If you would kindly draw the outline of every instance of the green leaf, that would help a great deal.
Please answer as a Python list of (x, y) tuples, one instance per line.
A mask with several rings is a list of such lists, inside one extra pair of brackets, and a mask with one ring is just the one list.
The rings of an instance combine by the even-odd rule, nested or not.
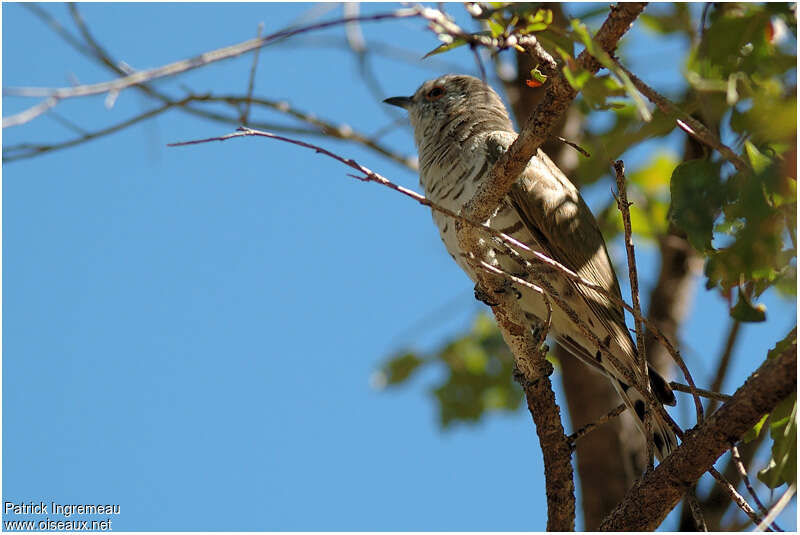
[(639, 186), (648, 196), (658, 195), (667, 191), (669, 187), (671, 175), (679, 163), (677, 158), (674, 154), (667, 152), (663, 152), (658, 154), (644, 167), (635, 171), (629, 175), (629, 180)]
[(668, 34), (678, 32), (686, 33), (689, 36), (693, 38), (695, 30), (688, 7), (687, 3), (673, 3), (669, 4), (660, 4), (665, 7), (672, 7), (672, 12), (661, 14), (653, 14), (643, 13), (639, 18), (645, 28), (661, 34)]
[(488, 25), (491, 32), (492, 37), (498, 37), (502, 35), (506, 30), (505, 26), (491, 18), (486, 21)]
[(744, 443), (748, 443), (756, 439), (760, 434), (761, 430), (769, 415), (765, 414), (759, 421), (756, 425), (743, 435), (742, 440)]
[(769, 351), (767, 355), (767, 359), (773, 358), (781, 354), (788, 349), (793, 345), (796, 345), (796, 339), (797, 331), (794, 327), (781, 341), (777, 342), (775, 346)]
[[(454, 38), (451, 42), (443, 44), (432, 50), (424, 55), (422, 59), (445, 52), (467, 44), (467, 41), (461, 38)], [(470, 35), (477, 36), (487, 36), (491, 35), (491, 32), (487, 31), (479, 31)]]
[(730, 311), (730, 316), (742, 322), (762, 322), (766, 321), (766, 307), (762, 304), (753, 305), (744, 293), (739, 288), (737, 304)]
[(581, 69), (577, 69), (574, 71), (570, 70), (566, 65), (562, 70), (568, 82), (575, 89), (579, 91), (582, 89), (589, 79), (591, 79), (592, 75), (589, 71)]
[(539, 9), (535, 14), (528, 17), (528, 23), (523, 33), (527, 34), (528, 33), (542, 31), (548, 28), (549, 25), (552, 24), (553, 18), (553, 14), (551, 10), (547, 9)]
[(756, 173), (762, 173), (773, 163), (771, 159), (763, 154), (749, 141), (745, 141), (744, 145), (747, 156), (753, 169)]
[(459, 38), (455, 38), (451, 43), (443, 44), (432, 50), (424, 55), (421, 59), (425, 59), (431, 56), (443, 53), (456, 48), (462, 46), (466, 44), (466, 40)]
[(437, 402), (441, 427), (446, 428), (458, 422), (477, 422), (489, 411), (511, 411), (520, 408), (522, 400), (522, 391), (513, 380), (513, 358), (493, 319), (482, 313), (476, 319), (470, 332), (452, 340), (437, 350), (426, 355), (406, 352), (389, 360), (381, 369), (382, 381), (388, 385), (397, 385), (405, 381), (423, 367), (433, 365), (444, 368), (443, 378), (431, 386), (430, 390)]
[(424, 361), (415, 354), (409, 352), (391, 359), (385, 364), (382, 371), (387, 385), (394, 385), (408, 380)]
[(768, 467), (758, 473), (758, 479), (773, 489), (785, 483), (789, 484), (796, 483), (797, 473), (796, 444), (797, 422), (797, 399), (795, 393), (778, 404), (771, 414), (770, 434), (773, 441), (771, 456)]
[[(796, 326), (781, 340), (777, 342), (773, 348), (767, 353), (767, 359), (774, 358), (793, 346), (796, 345), (797, 331)], [(764, 424), (770, 415), (764, 415), (756, 425), (743, 436), (742, 441), (749, 442), (758, 437)], [(773, 423), (778, 424), (782, 421), (788, 421), (782, 418), (781, 414), (777, 409), (773, 411)]]
[(725, 192), (720, 178), (718, 165), (707, 160), (689, 160), (678, 165), (673, 172), (670, 184), (671, 199), (670, 220), (686, 233), (689, 242), (700, 252), (713, 251), (712, 242), (714, 222), (720, 211)]
[(537, 67), (531, 69), (530, 74), (532, 79), (542, 84), (546, 82), (547, 80), (547, 76), (542, 73), (539, 69), (537, 64)]
[(641, 96), (626, 73), (616, 64), (611, 57), (591, 36), (586, 26), (577, 19), (571, 21), (573, 32), (584, 45), (586, 49), (602, 66), (606, 68), (616, 76), (624, 87), (628, 95), (633, 101), (643, 121), (648, 122), (652, 119), (652, 114)]

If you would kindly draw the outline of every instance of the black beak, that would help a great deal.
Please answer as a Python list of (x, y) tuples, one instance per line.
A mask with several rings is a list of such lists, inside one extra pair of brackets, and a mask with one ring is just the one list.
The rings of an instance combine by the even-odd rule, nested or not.
[(385, 99), (383, 102), (391, 105), (400, 107), (406, 109), (409, 107), (412, 102), (412, 97), (407, 97), (401, 96), (399, 97), (393, 97)]

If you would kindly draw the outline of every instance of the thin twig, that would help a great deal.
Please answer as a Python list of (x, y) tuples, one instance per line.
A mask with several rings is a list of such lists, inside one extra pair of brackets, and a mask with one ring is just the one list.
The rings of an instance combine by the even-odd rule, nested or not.
[(737, 390), (731, 399), (692, 430), (681, 446), (674, 451), (652, 471), (648, 472), (630, 489), (625, 497), (600, 525), (600, 530), (623, 531), (653, 531), (681, 499), (687, 489), (692, 485), (707, 471), (725, 486), (725, 490), (736, 500), (738, 505), (753, 514), (752, 510), (738, 494), (713, 467), (713, 463), (730, 448), (729, 441), (741, 436), (754, 426), (764, 414), (770, 412), (789, 395), (797, 391), (797, 345), (793, 344), (778, 355), (764, 361)]
[(699, 396), (724, 402), (729, 400), (732, 396), (725, 394), (719, 393), (711, 390), (707, 390), (678, 383), (673, 381), (669, 383), (670, 387), (674, 390), (690, 394), (695, 393)]
[(27, 158), (48, 152), (73, 146), (100, 137), (116, 132), (142, 121), (156, 116), (166, 111), (175, 106), (180, 106), (182, 101), (165, 104), (159, 107), (101, 130), (87, 133), (71, 140), (59, 143), (47, 145), (23, 144), (6, 147), (3, 148), (3, 162), (9, 162)]
[[(751, 483), (745, 467), (739, 454), (738, 447), (734, 444), (731, 445), (731, 459), (745, 485), (745, 487), (753, 499), (760, 512), (764, 517), (768, 516), (768, 511), (757, 495)], [(774, 521), (772, 524), (772, 528), (778, 531), (784, 531)]]
[[(97, 131), (83, 133), (77, 137), (61, 142), (50, 144), (37, 144), (25, 143), (3, 147), (3, 162), (10, 162), (29, 158), (49, 152), (68, 148), (102, 137), (115, 133), (140, 122), (157, 116), (171, 109), (183, 109), (187, 103), (192, 101), (196, 98), (192, 96), (176, 101), (170, 101), (158, 107)], [(320, 131), (303, 129), (280, 125), (270, 125), (274, 129), (279, 129), (285, 132), (310, 135), (321, 135)]]
[[(258, 136), (279, 140), (307, 148), (332, 158), (362, 173), (364, 176), (349, 175), (360, 180), (375, 182), (395, 190), (414, 199), (421, 204), (450, 217), (460, 223), (479, 229), (499, 238), (509, 245), (523, 250), (540, 262), (555, 267), (577, 281), (583, 281), (582, 278), (561, 264), (534, 250), (512, 237), (453, 211), (438, 205), (416, 192), (395, 184), (384, 177), (363, 166), (352, 159), (347, 159), (316, 145), (266, 132), (241, 127), (235, 133), (197, 140), (169, 144), (168, 146), (181, 146), (227, 140), (239, 137)], [(634, 385), (639, 384), (630, 372), (609, 349), (605, 347), (580, 316), (559, 294), (550, 283), (537, 274), (535, 269), (528, 267), (529, 271), (552, 300), (564, 311), (585, 337), (592, 342), (626, 379), (629, 384)], [(683, 438), (683, 430), (676, 424), (651, 392), (646, 391), (641, 393), (645, 399), (662, 417), (671, 427), (679, 438)], [(597, 288), (631, 311), (631, 307), (599, 286), (585, 281), (588, 286)], [(504, 273), (505, 278), (518, 282), (522, 280), (508, 273)], [(660, 341), (665, 337), (654, 332)], [(530, 265), (527, 259), (522, 259), (523, 264)], [(691, 375), (687, 380), (691, 381)]]
[[(711, 390), (716, 392), (720, 391), (729, 367), (734, 347), (737, 341), (740, 330), (741, 324), (738, 320), (732, 319), (728, 334), (726, 340), (722, 355), (717, 361), (718, 362), (717, 371), (714, 379), (711, 384)], [(711, 402), (708, 407), (708, 412), (713, 412), (718, 404)]]
[(796, 491), (796, 484), (792, 483), (778, 501), (773, 507), (768, 514), (757, 527), (757, 531), (763, 531), (772, 523), (774, 523), (774, 519), (778, 516), (789, 503)]
[(699, 121), (679, 108), (679, 107), (650, 87), (626, 68), (618, 60), (614, 61), (629, 77), (636, 88), (663, 112), (667, 115), (677, 117), (676, 122), (678, 126), (700, 142), (716, 150), (726, 159), (734, 165), (738, 171), (749, 171), (749, 167), (734, 151), (720, 141), (718, 137)]
[(81, 52), (87, 55), (91, 55), (91, 52), (76, 38), (53, 17), (36, 3), (21, 3), (20, 5), (30, 11), (52, 29), (58, 35), (72, 46)]
[(699, 503), (696, 494), (696, 484), (685, 494), (685, 500), (689, 507), (697, 527), (697, 531), (704, 532), (709, 532)]
[(585, 149), (579, 145), (560, 136), (555, 136), (558, 140), (568, 145), (587, 158), (591, 158), (591, 154)]
[[(417, 163), (415, 158), (397, 154), (390, 149), (367, 136), (354, 131), (349, 125), (333, 123), (294, 109), (287, 102), (256, 99), (233, 95), (216, 96), (190, 94), (188, 99), (177, 101), (156, 90), (148, 84), (140, 84), (133, 86), (149, 96), (160, 100), (166, 107), (158, 108), (162, 111), (171, 108), (210, 120), (236, 126), (241, 125), (241, 115), (235, 116), (221, 114), (197, 108), (192, 105), (207, 102), (224, 102), (240, 112), (242, 104), (251, 102), (291, 116), (299, 120), (317, 126), (320, 131), (292, 127), (287, 125), (251, 121), (249, 127), (258, 129), (278, 131), (284, 133), (332, 137), (360, 144), (412, 170), (417, 171)], [(69, 4), (69, 10), (75, 24), (89, 48), (82, 45), (65, 32), (56, 32), (80, 52), (118, 74), (125, 75), (131, 74), (131, 69), (112, 58), (108, 52), (93, 36), (75, 4)], [(83, 132), (77, 138), (54, 144), (23, 144), (3, 148), (5, 162), (36, 156), (43, 153), (74, 146), (117, 131), (120, 127), (112, 126), (90, 134)], [(154, 115), (151, 111), (144, 116), (132, 118), (121, 124), (129, 125)], [(48, 24), (49, 15), (33, 11)]]
[(53, 96), (44, 100), (38, 104), (13, 115), (2, 118), (2, 128), (12, 127), (24, 124), (30, 121), (54, 107), (61, 100), (57, 97)]
[(280, 31), (261, 38), (253, 39), (234, 45), (210, 51), (195, 57), (177, 61), (157, 68), (138, 71), (126, 76), (102, 83), (60, 88), (23, 87), (3, 89), (3, 94), (10, 95), (64, 99), (94, 95), (123, 90), (129, 87), (162, 78), (174, 76), (224, 60), (230, 59), (264, 46), (276, 40), (307, 32), (344, 24), (357, 20), (362, 22), (417, 17), (421, 15), (421, 8), (405, 8), (391, 12), (355, 17), (346, 17), (294, 29)]
[[(559, 411), (546, 370), (550, 364), (538, 357), (540, 350), (514, 298), (510, 296), (510, 291), (498, 297), (499, 304), (493, 308), (503, 337), (515, 356), (515, 361), (525, 380), (523, 385), (530, 410), (535, 422), (545, 460), (548, 502), (548, 525), (551, 529), (568, 530), (574, 529), (574, 486), (570, 461), (571, 452), (561, 424)], [(172, 144), (168, 146), (180, 146), (226, 140), (247, 136), (261, 136), (286, 142), (310, 149), (334, 159), (358, 171), (362, 176), (351, 174), (352, 177), (363, 181), (379, 183), (465, 224), (487, 229), (491, 233), (498, 233), (487, 225), (470, 220), (459, 214), (437, 205), (418, 193), (398, 185), (351, 159), (344, 158), (325, 149), (305, 142), (241, 127), (238, 132), (217, 137)], [(474, 254), (474, 258), (482, 258), (480, 254)]]
[[(387, 97), (372, 67), (370, 56), (372, 52), (372, 47), (368, 46), (360, 25), (359, 21), (355, 21), (345, 24), (345, 37), (348, 47), (355, 55), (360, 75), (366, 86), (376, 101), (382, 101)], [(344, 2), (343, 7), (344, 16), (354, 18), (359, 15), (360, 4), (356, 2)], [(404, 114), (396, 108), (388, 106), (381, 106), (381, 111), (393, 119)]]
[(66, 118), (61, 115), (54, 110), (48, 110), (47, 116), (75, 133), (82, 135), (86, 135), (88, 131)]
[(750, 518), (754, 525), (758, 525), (763, 519), (763, 517), (753, 509), (745, 499), (725, 477), (714, 468), (713, 467), (707, 470), (717, 481), (726, 492), (734, 503)]
[[(622, 160), (616, 160), (613, 165), (615, 173), (617, 186), (617, 205), (622, 217), (623, 223), (625, 248), (626, 248), (632, 301), (632, 305), (641, 318), (641, 309), (634, 246), (632, 238), (632, 228), (630, 216), (630, 204), (627, 198), (626, 181), (624, 170), (624, 164)], [(638, 364), (640, 368), (641, 382), (640, 388), (650, 392), (650, 387), (645, 344), (645, 329), (642, 321), (637, 319), (635, 325)], [(652, 427), (652, 416), (649, 408), (645, 407), (643, 418), (646, 431), (647, 457), (647, 470), (653, 470), (653, 453), (654, 449)]]
[(575, 444), (579, 439), (593, 431), (605, 423), (611, 420), (619, 415), (627, 409), (626, 405), (622, 403), (611, 411), (594, 422), (592, 422), (583, 426), (568, 436), (568, 439), (571, 444)]
[[(350, 126), (344, 123), (336, 124), (330, 121), (319, 118), (313, 114), (304, 112), (293, 107), (287, 101), (277, 101), (253, 96), (249, 101), (253, 104), (265, 107), (290, 116), (319, 128), (322, 134), (333, 138), (355, 142), (368, 148), (382, 155), (415, 171), (418, 169), (414, 158), (400, 155), (371, 138), (357, 132)], [(206, 95), (195, 97), (196, 101), (223, 102), (233, 105), (243, 102), (243, 97), (234, 95)]]
[[(248, 124), (248, 119), (250, 111), (254, 88), (255, 75), (257, 70), (259, 57), (261, 48), (257, 48), (253, 54), (253, 61), (250, 70), (247, 91), (247, 97), (246, 102), (242, 111), (241, 120), (241, 124), (247, 126)], [(264, 22), (259, 22), (257, 29), (257, 38), (260, 38), (264, 27)]]

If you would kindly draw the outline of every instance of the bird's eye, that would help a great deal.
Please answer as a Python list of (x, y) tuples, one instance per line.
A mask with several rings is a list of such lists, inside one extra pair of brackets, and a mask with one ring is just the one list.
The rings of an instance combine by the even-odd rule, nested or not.
[(444, 88), (440, 86), (436, 86), (426, 93), (426, 99), (429, 101), (433, 101), (437, 100), (442, 97), (445, 93)]

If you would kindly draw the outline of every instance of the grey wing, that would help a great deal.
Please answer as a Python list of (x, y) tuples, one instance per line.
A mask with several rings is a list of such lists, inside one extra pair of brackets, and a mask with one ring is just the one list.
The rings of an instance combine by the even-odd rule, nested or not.
[[(621, 298), (620, 288), (601, 233), (593, 215), (575, 187), (545, 153), (539, 150), (537, 156), (533, 157), (526, 168), (509, 193), (509, 198), (523, 222), (549, 256), (577, 273), (585, 279), (604, 288), (613, 295)], [(576, 288), (601, 320), (609, 319), (627, 331), (622, 308), (609, 302), (603, 295), (577, 283)], [(498, 146), (497, 152), (506, 150), (517, 135), (507, 132), (494, 132), (488, 140), (490, 154), (494, 145)]]

